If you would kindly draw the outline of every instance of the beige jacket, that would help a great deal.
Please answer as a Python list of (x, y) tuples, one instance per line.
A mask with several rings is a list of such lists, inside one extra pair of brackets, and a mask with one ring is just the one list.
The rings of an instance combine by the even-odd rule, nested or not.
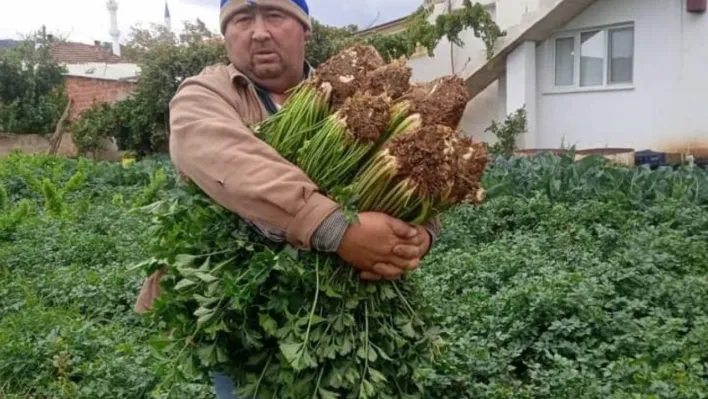
[[(283, 158), (271, 147), (255, 136), (249, 127), (268, 117), (268, 113), (259, 99), (254, 86), (247, 77), (232, 66), (220, 65), (206, 68), (201, 74), (185, 79), (170, 104), (170, 117), (171, 131), (169, 141), (170, 156), (177, 170), (196, 184), (215, 201), (253, 223), (267, 236), (274, 240), (284, 240), (302, 250), (336, 251), (347, 225), (336, 203), (318, 191), (318, 187), (297, 167)], [(135, 305), (135, 310), (140, 313), (151, 307), (153, 300), (160, 294), (159, 281), (166, 270), (162, 270), (148, 277), (144, 282)], [(427, 228), (433, 237), (438, 234), (439, 226), (437, 221)]]

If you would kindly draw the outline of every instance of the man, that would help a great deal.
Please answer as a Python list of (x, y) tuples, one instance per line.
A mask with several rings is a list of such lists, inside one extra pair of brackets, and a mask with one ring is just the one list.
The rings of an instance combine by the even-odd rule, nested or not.
[[(221, 0), (220, 22), (230, 64), (209, 67), (197, 76), (188, 78), (182, 83), (170, 105), (170, 156), (176, 168), (218, 203), (249, 221), (272, 241), (286, 241), (298, 249), (335, 252), (344, 260), (360, 271), (361, 278), (366, 280), (397, 279), (402, 273), (416, 269), (439, 229), (437, 221), (425, 227), (410, 225), (381, 213), (371, 212), (359, 214), (359, 223), (349, 225), (335, 202), (320, 193), (317, 186), (299, 169), (284, 159), (271, 147), (256, 137), (248, 127), (266, 118), (277, 110), (287, 97), (287, 92), (308, 76), (309, 68), (305, 60), (305, 43), (312, 30), (306, 0)], [(149, 277), (143, 285), (135, 307), (139, 313), (148, 309), (159, 292), (160, 271)], [(225, 376), (216, 374), (215, 383), (218, 399), (233, 398), (233, 384)]]

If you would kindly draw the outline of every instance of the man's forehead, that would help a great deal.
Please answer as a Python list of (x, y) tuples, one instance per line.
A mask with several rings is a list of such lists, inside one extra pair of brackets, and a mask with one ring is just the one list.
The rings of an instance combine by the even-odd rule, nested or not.
[(278, 7), (274, 7), (269, 5), (263, 5), (259, 4), (257, 0), (247, 0), (246, 2), (247, 8), (239, 10), (236, 14), (243, 13), (251, 13), (256, 10), (261, 11), (282, 11)]

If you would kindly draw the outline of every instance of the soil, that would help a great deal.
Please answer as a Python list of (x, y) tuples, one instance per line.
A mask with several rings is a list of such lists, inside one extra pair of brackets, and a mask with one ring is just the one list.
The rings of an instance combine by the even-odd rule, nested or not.
[(390, 152), (396, 159), (398, 170), (398, 178), (403, 179), (409, 178), (418, 186), (421, 193), (435, 197), (440, 197), (453, 179), (455, 170), (454, 158), (449, 156), (450, 141), (455, 137), (455, 131), (447, 126), (439, 125), (427, 125), (407, 134), (400, 135), (391, 140), (387, 145)]
[(383, 59), (373, 46), (355, 45), (343, 50), (326, 61), (315, 70), (314, 76), (317, 86), (327, 83), (331, 85), (332, 89), (331, 96), (331, 104), (333, 108), (337, 109), (364, 84), (366, 74), (386, 64)]
[(349, 133), (356, 139), (366, 142), (373, 142), (379, 139), (386, 129), (388, 125), (390, 116), (391, 101), (389, 97), (384, 94), (375, 96), (367, 93), (356, 92), (353, 96), (347, 99), (339, 111), (346, 121)]
[(367, 74), (363, 89), (368, 91), (375, 95), (386, 93), (394, 100), (398, 99), (410, 89), (410, 79), (412, 75), (412, 68), (408, 67), (404, 61), (400, 60), (396, 60), (392, 62), (376, 69)]
[(463, 137), (458, 139), (455, 145), (456, 169), (454, 177), (454, 183), (451, 195), (451, 199), (453, 203), (465, 203), (480, 204), (484, 199), (484, 191), (482, 188), (481, 183), (488, 160), (488, 154), (487, 147), (484, 143), (474, 142), (471, 138)]
[(420, 114), (424, 125), (433, 125), (440, 124), (455, 129), (457, 128), (463, 115), (466, 106), (470, 98), (462, 78), (455, 76), (446, 76), (429, 82), (413, 85), (411, 89), (402, 97), (411, 103), (411, 112)]

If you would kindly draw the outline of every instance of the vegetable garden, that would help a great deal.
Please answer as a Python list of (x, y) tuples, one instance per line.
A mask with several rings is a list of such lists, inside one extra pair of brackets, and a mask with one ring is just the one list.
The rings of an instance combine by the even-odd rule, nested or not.
[[(417, 301), (431, 308), (439, 338), (438, 354), (429, 371), (418, 373), (427, 398), (703, 398), (708, 396), (708, 259), (708, 172), (698, 168), (661, 169), (625, 168), (591, 157), (573, 163), (573, 154), (532, 159), (492, 158), (483, 182), (488, 197), (482, 206), (460, 205), (443, 214), (443, 232), (420, 268), (408, 277), (419, 287)], [(152, 217), (140, 208), (165, 198), (177, 185), (177, 175), (165, 157), (148, 158), (130, 166), (13, 153), (0, 162), (0, 398), (212, 398), (209, 380), (191, 368), (193, 358), (170, 359), (160, 350), (165, 326), (131, 311), (144, 274), (128, 268), (150, 256)], [(371, 367), (386, 375), (394, 372), (378, 352), (361, 354)], [(195, 356), (208, 355), (210, 348), (195, 347)], [(328, 397), (325, 391), (307, 397)], [(385, 397), (376, 389), (370, 397)]]

